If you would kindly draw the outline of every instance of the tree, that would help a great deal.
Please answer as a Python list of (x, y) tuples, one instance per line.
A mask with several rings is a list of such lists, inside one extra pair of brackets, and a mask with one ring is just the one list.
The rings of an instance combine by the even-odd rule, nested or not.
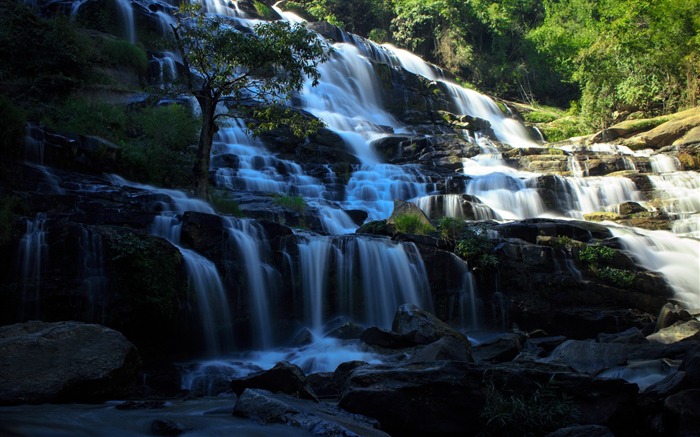
[(217, 120), (230, 114), (217, 111), (217, 105), (225, 99), (235, 108), (250, 107), (246, 104), (253, 101), (254, 115), (264, 121), (261, 125), (265, 128), (272, 128), (285, 123), (290, 125), (295, 133), (301, 136), (317, 128), (319, 122), (310, 121), (285, 106), (285, 102), (302, 89), (308, 77), (316, 85), (319, 78), (318, 65), (326, 60), (328, 55), (323, 44), (314, 33), (300, 24), (290, 24), (286, 22), (273, 22), (256, 25), (252, 32), (243, 32), (236, 29), (227, 22), (225, 17), (207, 14), (197, 5), (185, 2), (180, 8), (177, 25), (172, 26), (174, 36), (181, 52), (185, 66), (189, 73), (185, 85), (185, 91), (193, 95), (200, 106), (202, 123), (193, 171), (195, 195), (201, 198), (207, 198), (210, 155), (214, 136), (218, 130)]

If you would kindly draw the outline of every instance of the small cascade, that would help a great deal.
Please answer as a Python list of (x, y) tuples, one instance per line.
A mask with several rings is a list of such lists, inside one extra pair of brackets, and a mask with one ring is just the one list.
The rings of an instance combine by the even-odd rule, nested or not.
[(135, 23), (134, 12), (131, 4), (131, 0), (117, 0), (116, 4), (119, 10), (124, 27), (124, 36), (127, 41), (133, 44), (137, 43), (136, 42), (136, 27)]
[(635, 228), (610, 227), (612, 232), (638, 261), (644, 267), (650, 270), (661, 272), (674, 289), (677, 299), (690, 309), (700, 308), (700, 291), (698, 287), (700, 283), (700, 244), (697, 239), (679, 237), (667, 231), (651, 231)]
[(230, 308), (223, 285), (215, 265), (211, 261), (191, 250), (182, 247), (178, 247), (184, 258), (190, 284), (196, 294), (198, 307), (204, 335), (206, 354), (210, 356), (219, 356), (225, 352), (230, 352), (233, 344), (233, 324), (230, 312)]
[[(346, 316), (358, 323), (368, 326), (390, 327), (396, 310), (402, 303), (412, 303), (431, 312), (432, 306), (425, 268), (415, 245), (407, 243), (396, 243), (384, 238), (306, 236), (299, 245), (301, 281), (306, 325), (318, 330), (331, 318)], [(334, 295), (330, 294), (331, 290), (335, 291)]]
[(393, 210), (394, 199), (408, 200), (428, 194), (429, 184), (428, 180), (421, 176), (419, 172), (410, 172), (410, 168), (387, 164), (377, 164), (371, 166), (365, 165), (353, 173), (346, 187), (346, 200), (345, 205), (350, 209), (362, 209), (369, 213), (369, 220), (378, 220), (388, 218)]
[(579, 161), (575, 155), (570, 155), (567, 159), (568, 169), (572, 176), (577, 178), (581, 178), (585, 176), (588, 176), (587, 172), (584, 173)]
[(428, 218), (448, 217), (465, 219), (470, 220), (498, 220), (502, 218), (488, 206), (478, 202), (469, 202), (464, 199), (464, 195), (451, 194), (436, 196), (426, 196), (417, 198), (412, 201), (425, 213)]
[(669, 155), (663, 154), (650, 155), (649, 160), (651, 168), (654, 173), (664, 173), (673, 172), (677, 171), (681, 169), (681, 165), (677, 158)]
[(162, 53), (156, 54), (151, 57), (152, 62), (158, 65), (156, 67), (158, 73), (156, 78), (156, 83), (162, 88), (168, 84), (177, 81), (179, 77), (176, 64), (178, 56), (170, 52), (166, 52)]
[(276, 12), (285, 20), (292, 23), (302, 23), (307, 22), (303, 18), (292, 12), (282, 10), (280, 6), (282, 4), (286, 1), (282, 0), (275, 3), (271, 8)]
[(495, 172), (475, 177), (466, 185), (466, 193), (475, 196), (491, 208), (503, 219), (514, 219), (536, 217), (543, 215), (547, 210), (546, 206), (535, 188), (528, 187), (529, 180), (522, 180), (510, 174)]
[(101, 235), (86, 228), (81, 229), (80, 241), (81, 273), (83, 287), (87, 298), (89, 307), (88, 310), (92, 319), (101, 322), (105, 322), (105, 313), (108, 303), (106, 299), (108, 280), (104, 267), (104, 254)]
[(617, 204), (629, 201), (642, 201), (641, 195), (633, 181), (627, 178), (610, 176), (578, 178), (554, 176), (561, 193), (557, 191), (557, 200), (561, 209), (566, 210), (569, 217), (582, 219), (584, 214), (602, 211)]
[(542, 147), (530, 139), (530, 135), (525, 126), (516, 120), (505, 116), (495, 102), (488, 97), (475, 91), (464, 88), (454, 83), (445, 80), (439, 69), (432, 67), (413, 53), (390, 46), (385, 45), (399, 61), (401, 66), (412, 73), (423, 76), (431, 80), (438, 81), (445, 87), (451, 98), (454, 106), (453, 113), (460, 115), (469, 115), (484, 119), (489, 121), (498, 139), (514, 147)]
[(700, 220), (700, 173), (692, 171), (680, 172), (675, 171), (658, 174), (651, 174), (647, 177), (654, 187), (654, 195), (660, 209), (667, 213), (672, 218), (677, 219), (674, 223), (674, 233), (690, 235), (694, 235), (699, 231), (698, 224)]
[(477, 295), (477, 289), (473, 273), (469, 269), (466, 263), (460, 263), (454, 262), (457, 270), (456, 274), (462, 276), (462, 285), (459, 292), (450, 296), (448, 305), (449, 323), (467, 332), (476, 331), (484, 327), (483, 317), (484, 313), (483, 302)]
[(253, 346), (264, 349), (273, 346), (273, 329), (274, 325), (270, 305), (270, 298), (269, 294), (273, 288), (277, 273), (266, 261), (271, 257), (271, 251), (264, 231), (257, 223), (250, 220), (236, 219), (224, 217), (227, 228), (228, 240), (225, 244), (225, 252), (236, 251), (236, 264), (242, 264), (242, 279), (247, 286), (248, 294), (250, 298), (253, 340)]
[(40, 291), (42, 271), (42, 267), (48, 254), (47, 235), (46, 226), (47, 218), (45, 214), (39, 213), (35, 219), (26, 221), (26, 232), (19, 242), (17, 262), (18, 262), (17, 269), (21, 284), (22, 313), (19, 317), (23, 320), (34, 319), (38, 319), (40, 314)]
[(327, 198), (331, 197), (322, 183), (317, 179), (306, 174), (301, 166), (294, 162), (280, 159), (268, 152), (260, 142), (253, 139), (247, 134), (244, 122), (239, 119), (235, 119), (236, 125), (220, 129), (212, 150), (213, 156), (226, 155), (235, 155), (237, 162), (237, 168), (223, 166), (217, 169), (216, 174), (217, 185), (233, 190), (275, 193), (283, 193), (311, 198)]

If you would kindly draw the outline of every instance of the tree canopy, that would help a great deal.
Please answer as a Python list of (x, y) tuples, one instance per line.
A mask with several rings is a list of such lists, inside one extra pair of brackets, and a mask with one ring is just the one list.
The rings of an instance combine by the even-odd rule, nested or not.
[(307, 78), (315, 85), (319, 77), (317, 66), (327, 58), (327, 53), (322, 43), (313, 32), (301, 25), (284, 22), (271, 22), (257, 25), (250, 33), (235, 28), (223, 17), (205, 13), (199, 5), (185, 3), (181, 6), (177, 25), (172, 29), (182, 54), (185, 66), (189, 72), (184, 89), (196, 98), (202, 112), (202, 124), (194, 168), (195, 192), (198, 197), (207, 197), (209, 162), (209, 157), (214, 136), (217, 131), (217, 119), (230, 115), (225, 111), (217, 111), (217, 105), (225, 99), (234, 108), (250, 107), (263, 122), (261, 126), (271, 128), (283, 123), (288, 124), (298, 133), (314, 129), (317, 125), (285, 107), (285, 103), (305, 85)]
[[(592, 127), (599, 128), (611, 123), (614, 113), (642, 111), (647, 115), (655, 115), (694, 106), (700, 102), (700, 0), (363, 0), (364, 7), (354, 9), (337, 0), (323, 0), (318, 2), (300, 1), (287, 3), (307, 8), (308, 13), (319, 19), (330, 19), (333, 23), (364, 36), (382, 35), (380, 42), (392, 42), (447, 68), (465, 83), (500, 97), (563, 106), (575, 102)], [(368, 29), (357, 24), (362, 21), (382, 28)]]

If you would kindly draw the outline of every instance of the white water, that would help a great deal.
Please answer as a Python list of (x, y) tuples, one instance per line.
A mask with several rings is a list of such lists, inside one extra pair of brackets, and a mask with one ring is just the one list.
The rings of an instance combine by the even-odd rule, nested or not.
[(88, 229), (84, 228), (81, 231), (80, 243), (81, 269), (80, 273), (82, 278), (83, 287), (88, 299), (89, 306), (88, 310), (94, 320), (103, 323), (105, 322), (105, 314), (108, 303), (106, 299), (107, 293), (108, 279), (104, 267), (104, 254), (101, 235)]
[(48, 252), (46, 224), (47, 219), (45, 214), (41, 213), (34, 220), (27, 220), (26, 225), (26, 231), (19, 243), (18, 251), (17, 266), (18, 275), (21, 281), (22, 319), (34, 319), (39, 317), (40, 311), (40, 284), (42, 273), (42, 266), (44, 265)]

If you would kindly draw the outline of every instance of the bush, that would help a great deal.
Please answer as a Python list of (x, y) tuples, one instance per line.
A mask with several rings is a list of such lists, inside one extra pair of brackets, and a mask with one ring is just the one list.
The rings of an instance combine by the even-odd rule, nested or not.
[(476, 230), (466, 229), (463, 233), (461, 238), (456, 244), (455, 249), (455, 253), (462, 258), (471, 263), (473, 267), (488, 268), (497, 266), (499, 262), (498, 257), (492, 252), (495, 248), (495, 242), (487, 236), (483, 229)]
[(619, 269), (606, 266), (595, 271), (596, 276), (603, 280), (614, 287), (626, 289), (631, 287), (636, 276), (635, 272), (627, 270)]
[(550, 383), (543, 385), (537, 384), (537, 389), (528, 394), (509, 394), (496, 388), (492, 383), (487, 385), (486, 402), (480, 416), (485, 421), (486, 435), (542, 435), (576, 423), (579, 413), (573, 401), (566, 395), (555, 390)]
[(292, 196), (284, 194), (276, 194), (273, 199), (274, 203), (279, 206), (293, 210), (299, 213), (302, 213), (306, 210), (307, 206), (303, 197), (299, 196)]
[(435, 231), (435, 228), (431, 225), (423, 221), (422, 217), (416, 214), (404, 214), (394, 218), (394, 227), (397, 232), (409, 234), (427, 235), (431, 232)]
[(0, 6), (0, 78), (10, 78), (16, 83), (26, 85), (27, 92), (43, 99), (63, 96), (82, 84), (91, 73), (91, 61), (95, 53), (89, 38), (77, 30), (67, 17), (59, 16), (49, 19), (39, 18), (31, 8), (18, 2), (3, 2)]
[(100, 52), (101, 62), (111, 66), (126, 66), (138, 73), (144, 73), (148, 67), (148, 61), (146, 52), (141, 48), (125, 40), (121, 40), (109, 38), (102, 38), (98, 45)]
[(0, 137), (0, 155), (8, 157), (12, 159), (19, 159), (23, 150), (26, 125), (26, 114), (24, 110), (16, 106), (8, 99), (0, 95), (0, 113), (3, 119), (3, 131)]
[(438, 228), (440, 231), (442, 238), (448, 241), (454, 241), (460, 238), (462, 234), (466, 228), (466, 224), (463, 220), (450, 217), (443, 217), (438, 220)]
[(590, 266), (594, 266), (603, 261), (608, 261), (612, 260), (615, 254), (615, 249), (598, 244), (588, 245), (577, 252), (577, 257), (579, 261)]

